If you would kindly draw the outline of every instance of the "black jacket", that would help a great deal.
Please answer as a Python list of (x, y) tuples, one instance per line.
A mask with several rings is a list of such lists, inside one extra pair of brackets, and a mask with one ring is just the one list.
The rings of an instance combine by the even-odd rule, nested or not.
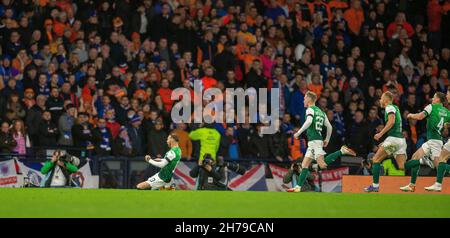
[(167, 152), (168, 148), (166, 141), (168, 135), (166, 134), (168, 133), (163, 130), (159, 130), (153, 129), (148, 133), (148, 136), (147, 153), (153, 157), (159, 155), (163, 156)]
[(354, 149), (357, 154), (366, 157), (369, 152), (371, 151), (372, 145), (372, 138), (368, 135), (371, 135), (368, 124), (365, 122), (358, 123), (354, 122), (353, 121), (351, 125), (347, 130), (347, 145)]
[(87, 127), (86, 131), (81, 124), (76, 124), (72, 126), (72, 130), (73, 143), (75, 147), (86, 148), (86, 147), (89, 141), (91, 143), (93, 142), (92, 131), (92, 127), (89, 123), (87, 126)]
[(62, 114), (64, 109), (64, 102), (62, 98), (60, 97), (55, 97), (49, 96), (46, 102), (46, 107), (51, 113), (52, 118), (52, 122), (57, 123), (59, 119), (59, 118)]
[[(197, 55), (197, 47), (199, 40), (199, 36), (194, 29), (188, 29), (184, 28), (186, 29), (176, 29), (174, 32), (175, 41), (178, 42), (180, 49), (184, 52), (188, 51), (192, 53), (193, 57)], [(186, 39), (191, 39), (189, 40), (184, 40)]]
[(274, 146), (273, 141), (270, 135), (265, 134), (260, 137), (256, 132), (255, 134), (251, 136), (250, 143), (250, 147), (252, 151), (253, 156), (263, 159), (274, 159), (275, 154), (275, 150)]
[(258, 74), (255, 70), (251, 69), (247, 75), (247, 88), (253, 87), (256, 89), (263, 88), (267, 87), (267, 80), (264, 76), (262, 71), (261, 70), (261, 74), (258, 75)]
[(112, 61), (116, 64), (118, 64), (122, 63), (121, 60), (122, 62), (125, 58), (124, 54), (124, 50), (123, 46), (119, 43), (111, 43), (109, 44), (110, 50), (110, 57)]
[(135, 151), (131, 148), (129, 149), (125, 147), (125, 140), (121, 138), (119, 136), (114, 140), (112, 148), (113, 152), (113, 155), (118, 156), (133, 156), (135, 155)]
[(119, 105), (114, 108), (115, 110), (115, 118), (118, 123), (122, 125), (126, 124), (127, 120), (128, 120), (127, 115), (127, 114), (130, 109), (131, 108), (126, 109)]
[(172, 23), (171, 22), (171, 18), (170, 16), (166, 17), (163, 17), (161, 13), (160, 15), (154, 17), (150, 22), (150, 35), (153, 41), (159, 42), (160, 38), (165, 38), (169, 40), (170, 31)]
[(278, 132), (271, 136), (272, 141), (272, 145), (274, 149), (273, 153), (274, 153), (275, 156), (279, 156), (283, 158), (287, 158), (289, 154), (289, 150), (287, 142), (288, 136), (287, 138), (287, 134)]
[(237, 137), (241, 155), (245, 158), (246, 156), (247, 158), (253, 155), (252, 154), (253, 151), (251, 147), (251, 135), (253, 134), (254, 130), (254, 128), (250, 126), (248, 129), (240, 127), (237, 130)]
[[(135, 32), (139, 33), (142, 23), (141, 18), (141, 14), (139, 13), (135, 13), (132, 18), (131, 21), (131, 32)], [(150, 31), (150, 18), (149, 14), (145, 14), (144, 12), (144, 14), (147, 19), (146, 36)]]
[[(44, 110), (36, 104), (29, 109), (29, 110), (25, 119), (25, 125), (27, 126), (28, 130), (28, 134), (32, 137), (38, 134), (38, 129), (40, 129), (36, 126), (39, 125), (41, 120), (42, 120), (42, 114)], [(34, 145), (35, 143), (36, 145), (35, 141), (32, 141)]]
[(229, 148), (233, 140), (233, 137), (231, 136), (221, 136), (220, 140), (220, 144), (218, 153), (217, 155), (222, 157), (227, 158), (229, 154)]
[(132, 145), (133, 148), (135, 152), (135, 155), (140, 156), (138, 155), (143, 155), (144, 151), (144, 147), (145, 143), (144, 138), (144, 133), (141, 125), (138, 129), (137, 127), (137, 129), (130, 125), (130, 126), (127, 127), (128, 134), (130, 138)]
[[(324, 148), (325, 151), (328, 155), (328, 153), (332, 153), (340, 149), (343, 143), (343, 139), (337, 132), (337, 130), (333, 129), (332, 132), (328, 146)], [(335, 123), (336, 122), (330, 121), (330, 123), (332, 126), (332, 128), (336, 128)], [(323, 131), (324, 134), (326, 134), (326, 128), (324, 133)]]
[(10, 133), (8, 133), (0, 132), (0, 153), (11, 153), (17, 144), (16, 140), (14, 139)]
[(226, 79), (226, 74), (228, 70), (234, 70), (235, 60), (235, 59), (234, 55), (230, 52), (226, 50), (225, 50), (218, 54), (216, 55), (214, 61), (214, 66), (216, 70), (216, 74), (218, 79), (221, 81), (225, 81)]
[(58, 129), (56, 125), (51, 121), (48, 121), (42, 120), (39, 125), (38, 127), (38, 131), (39, 145), (42, 146), (56, 146), (57, 144)]
[[(175, 76), (172, 84), (176, 87), (181, 87), (182, 85), (182, 73), (180, 68), (179, 67), (175, 67), (173, 71), (174, 71), (174, 76)], [(187, 80), (188, 78), (188, 70), (189, 69), (185, 68), (183, 73), (184, 75), (184, 79)]]
[[(189, 173), (191, 177), (196, 178), (197, 178), (197, 190), (227, 190), (226, 181), (223, 180), (226, 178), (225, 174), (226, 172), (225, 167), (212, 166), (212, 170), (208, 172), (203, 166), (196, 165)], [(212, 178), (212, 182), (210, 179), (208, 178)]]

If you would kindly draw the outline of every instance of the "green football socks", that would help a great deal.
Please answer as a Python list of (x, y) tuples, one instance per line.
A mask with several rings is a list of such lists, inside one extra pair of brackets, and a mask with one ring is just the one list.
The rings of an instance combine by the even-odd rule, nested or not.
[(442, 162), (440, 162), (437, 169), (437, 181), (436, 179), (437, 183), (438, 183), (442, 184), (443, 178), (445, 174), (446, 170), (447, 172), (449, 167), (446, 163)]
[(342, 155), (342, 152), (339, 150), (326, 156), (324, 160), (327, 165), (329, 165)]
[(380, 169), (380, 163), (373, 163), (372, 170), (373, 180), (373, 184), (377, 184), (379, 183)]
[(308, 168), (304, 168), (300, 171), (302, 172), (300, 173), (297, 185), (301, 187), (302, 185), (303, 187), (304, 181), (305, 183), (307, 177), (309, 173), (309, 169)]
[(418, 160), (410, 160), (405, 163), (405, 169), (411, 169), (411, 178), (410, 182), (411, 184), (415, 184), (417, 179), (418, 174), (420, 167), (420, 161)]

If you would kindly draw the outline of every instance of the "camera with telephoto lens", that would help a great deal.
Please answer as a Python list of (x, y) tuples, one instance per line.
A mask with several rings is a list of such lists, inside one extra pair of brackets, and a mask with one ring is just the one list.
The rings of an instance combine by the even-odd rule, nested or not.
[(211, 155), (207, 153), (208, 154), (205, 154), (203, 158), (202, 165), (205, 166), (209, 164), (210, 165), (212, 164), (213, 160), (213, 159)]
[(58, 157), (58, 161), (64, 162), (65, 163), (67, 162), (72, 164), (76, 166), (77, 166), (81, 163), (80, 162), (79, 158), (78, 158), (74, 156), (70, 155), (63, 151), (59, 151), (57, 152), (59, 156)]
[(296, 171), (299, 171), (301, 167), (301, 161), (294, 161), (293, 164), (293, 168), (292, 169)]
[(66, 155), (68, 154), (62, 154), (64, 155), (60, 155), (58, 158), (58, 161), (67, 162), (71, 162), (71, 158), (68, 156)]
[(245, 168), (244, 168), (237, 163), (233, 162), (224, 162), (224, 166), (228, 168), (230, 170), (241, 175), (244, 175), (246, 171)]

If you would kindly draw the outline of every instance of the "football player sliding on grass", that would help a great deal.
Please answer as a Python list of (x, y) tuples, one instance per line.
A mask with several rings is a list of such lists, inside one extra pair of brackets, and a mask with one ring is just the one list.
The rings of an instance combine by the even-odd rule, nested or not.
[[(289, 192), (301, 192), (301, 187), (304, 183), (309, 173), (309, 167), (312, 161), (316, 160), (321, 170), (326, 168), (330, 164), (342, 155), (349, 155), (356, 156), (355, 152), (346, 146), (342, 146), (340, 150), (333, 153), (325, 157), (326, 153), (323, 149), (328, 143), (332, 133), (332, 127), (327, 117), (323, 111), (315, 105), (317, 99), (317, 95), (309, 90), (304, 97), (304, 103), (307, 108), (306, 113), (306, 120), (298, 132), (293, 135), (297, 138), (305, 131), (306, 131), (308, 142), (308, 147), (304, 158), (302, 162), (302, 166), (297, 185), (293, 188), (286, 190)], [(322, 132), (324, 127), (326, 127), (327, 131), (325, 140), (323, 140)]]
[[(411, 179), (409, 184), (400, 188), (400, 190), (408, 192), (415, 192), (415, 185), (419, 170), (421, 164), (426, 164), (432, 168), (438, 167), (439, 155), (440, 155), (443, 144), (442, 132), (445, 124), (449, 122), (450, 118), (450, 111), (442, 105), (446, 102), (446, 95), (440, 92), (436, 92), (432, 99), (432, 103), (425, 107), (425, 108), (422, 112), (414, 114), (408, 114), (407, 119), (422, 120), (427, 118), (427, 141), (413, 154), (412, 159), (405, 163), (405, 169), (411, 169)], [(428, 158), (432, 158), (432, 161)]]
[(364, 192), (378, 192), (379, 188), (380, 163), (390, 155), (393, 155), (397, 163), (400, 170), (404, 170), (404, 166), (406, 159), (406, 153), (407, 145), (402, 133), (402, 121), (400, 111), (396, 105), (393, 105), (394, 94), (388, 91), (381, 96), (380, 103), (381, 107), (385, 109), (385, 119), (386, 123), (383, 129), (373, 137), (376, 141), (380, 140), (386, 133), (388, 136), (379, 147), (372, 160), (373, 162), (372, 170), (373, 182), (369, 187), (364, 188)]
[(170, 149), (163, 158), (152, 159), (150, 155), (145, 155), (145, 160), (151, 164), (162, 169), (158, 173), (151, 177), (146, 181), (142, 182), (137, 185), (137, 189), (150, 189), (154, 190), (163, 189), (170, 186), (170, 182), (173, 176), (173, 173), (177, 165), (181, 158), (181, 150), (178, 145), (179, 139), (177, 135), (172, 134), (167, 137), (167, 143)]

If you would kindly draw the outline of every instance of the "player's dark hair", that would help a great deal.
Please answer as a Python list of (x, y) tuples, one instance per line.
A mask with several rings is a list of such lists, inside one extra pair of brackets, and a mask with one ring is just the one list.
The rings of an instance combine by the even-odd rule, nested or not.
[(445, 104), (447, 100), (446, 99), (446, 95), (444, 93), (440, 92), (436, 92), (436, 94), (435, 94), (438, 99), (439, 97), (440, 102), (443, 104)]
[(170, 134), (171, 138), (178, 143), (179, 141), (179, 137), (175, 134), (171, 133), (173, 134)]

